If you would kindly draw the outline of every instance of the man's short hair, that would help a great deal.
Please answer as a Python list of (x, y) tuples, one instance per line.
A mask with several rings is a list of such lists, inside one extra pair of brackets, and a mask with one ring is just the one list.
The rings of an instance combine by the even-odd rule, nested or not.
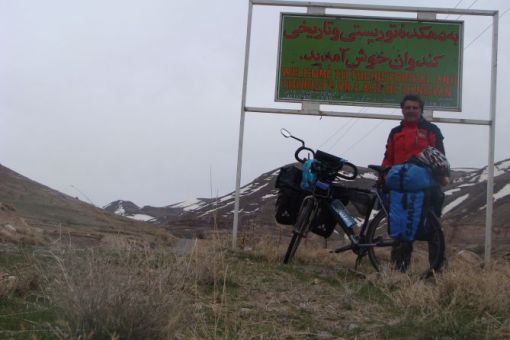
[(409, 101), (407, 100), (418, 102), (422, 113), (424, 109), (424, 102), (422, 98), (418, 95), (414, 94), (409, 94), (405, 96), (404, 97), (400, 103), (400, 107), (403, 108), (406, 101)]

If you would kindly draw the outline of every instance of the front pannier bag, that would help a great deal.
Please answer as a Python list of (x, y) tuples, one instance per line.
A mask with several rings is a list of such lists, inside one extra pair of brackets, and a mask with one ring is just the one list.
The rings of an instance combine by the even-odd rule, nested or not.
[(278, 193), (275, 208), (275, 218), (278, 223), (286, 225), (294, 225), (296, 221), (302, 201), (306, 195), (306, 192), (301, 189), (300, 185), (302, 178), (302, 170), (293, 164), (282, 167), (280, 170), (276, 180), (275, 186), (278, 190)]

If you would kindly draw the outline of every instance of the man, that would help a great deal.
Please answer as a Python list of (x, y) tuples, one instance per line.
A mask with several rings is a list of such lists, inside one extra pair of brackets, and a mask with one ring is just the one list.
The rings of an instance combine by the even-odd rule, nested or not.
[[(390, 167), (394, 165), (404, 163), (421, 153), (424, 149), (430, 146), (434, 147), (444, 154), (443, 136), (439, 128), (435, 125), (427, 121), (423, 117), (424, 101), (417, 95), (409, 94), (404, 97), (400, 104), (402, 110), (403, 118), (399, 126), (392, 129), (389, 135), (386, 146), (386, 150), (382, 164), (383, 167)], [(406, 242), (402, 241), (392, 249), (392, 260), (400, 271), (405, 271), (410, 261), (412, 249), (412, 242)], [(433, 189), (431, 196), (431, 206), (436, 215), (440, 216), (444, 199), (444, 195), (439, 187)], [(429, 259), (433, 260), (436, 251), (435, 246), (432, 242), (429, 242)], [(442, 262), (433, 269), (438, 269), (442, 264)]]
[(382, 164), (385, 167), (404, 163), (412, 157), (417, 155), (428, 146), (433, 146), (444, 154), (443, 137), (439, 128), (435, 125), (427, 121), (422, 117), (424, 106), (423, 100), (417, 95), (406, 95), (402, 100), (400, 104), (402, 110), (403, 118), (399, 126), (392, 129), (388, 138), (385, 155)]

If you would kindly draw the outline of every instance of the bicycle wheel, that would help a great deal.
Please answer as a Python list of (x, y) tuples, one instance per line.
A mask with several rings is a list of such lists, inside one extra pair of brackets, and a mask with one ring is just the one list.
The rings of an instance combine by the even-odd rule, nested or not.
[(370, 224), (367, 231), (367, 242), (379, 244), (368, 249), (369, 260), (374, 268), (378, 271), (382, 271), (394, 269), (402, 271), (408, 270), (412, 273), (419, 273), (423, 276), (429, 276), (432, 272), (440, 269), (444, 260), (445, 243), (440, 221), (433, 213), (429, 213), (431, 232), (428, 241), (401, 242), (392, 240), (388, 233), (388, 224), (386, 214), (381, 210), (375, 217)]
[(388, 230), (387, 217), (384, 211), (380, 210), (370, 223), (367, 232), (366, 239), (367, 243), (389, 244), (386, 246), (374, 247), (368, 248), (368, 257), (373, 267), (378, 271), (382, 271), (391, 268), (391, 253), (393, 241), (388, 234)]
[(301, 208), (293, 231), (293, 235), (284, 258), (283, 263), (287, 264), (291, 262), (304, 235), (308, 230), (309, 225), (310, 221), (310, 215), (312, 214), (314, 205), (312, 199), (305, 198)]

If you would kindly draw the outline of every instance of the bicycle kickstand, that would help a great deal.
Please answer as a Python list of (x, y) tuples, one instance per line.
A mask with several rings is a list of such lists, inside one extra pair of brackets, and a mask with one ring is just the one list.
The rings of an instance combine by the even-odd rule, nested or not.
[(358, 254), (355, 262), (355, 269), (357, 272), (358, 266), (361, 264), (362, 258), (365, 256), (361, 254)]

